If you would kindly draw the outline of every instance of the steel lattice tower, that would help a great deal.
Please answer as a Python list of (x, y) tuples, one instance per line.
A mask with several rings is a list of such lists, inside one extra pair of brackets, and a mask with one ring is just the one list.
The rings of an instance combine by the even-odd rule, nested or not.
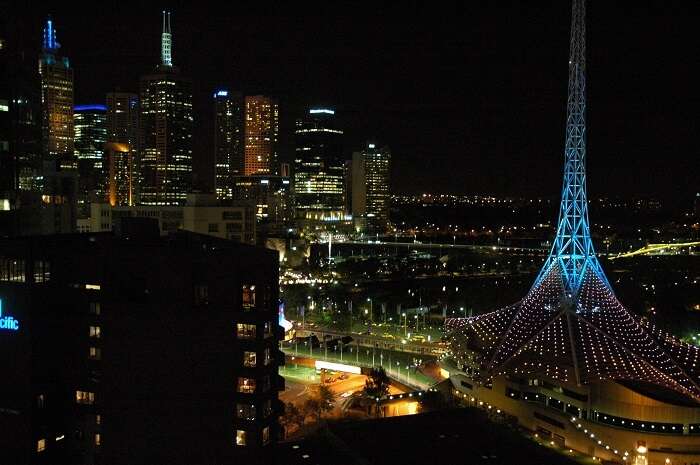
[(570, 50), (564, 176), (557, 234), (550, 254), (534, 286), (538, 286), (551, 267), (557, 265), (560, 269), (565, 287), (573, 297), (577, 294), (587, 270), (591, 270), (607, 284), (607, 280), (595, 254), (590, 235), (586, 188), (586, 172), (585, 168), (586, 146), (585, 19), (585, 0), (573, 0)]
[(655, 384), (680, 393), (700, 402), (700, 350), (656, 328), (647, 320), (630, 313), (617, 299), (595, 254), (590, 235), (586, 189), (585, 16), (585, 0), (573, 0), (570, 50), (564, 173), (561, 204), (556, 235), (550, 254), (528, 294), (517, 304), (473, 318), (447, 320), (446, 324), (453, 354), (459, 364), (476, 363), (477, 379), (484, 381), (499, 375), (533, 373), (577, 385), (608, 379)]

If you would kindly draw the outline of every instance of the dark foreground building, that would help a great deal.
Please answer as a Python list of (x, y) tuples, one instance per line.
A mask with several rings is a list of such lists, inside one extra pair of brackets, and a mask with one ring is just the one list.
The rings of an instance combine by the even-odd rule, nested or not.
[(277, 345), (282, 331), (277, 324), (278, 260), (276, 252), (186, 232), (160, 239), (157, 230), (123, 223), (120, 233), (45, 236), (0, 241), (0, 363), (3, 368), (0, 384), (0, 458), (1, 464), (213, 464), (270, 462), (268, 454), (278, 435), (278, 417), (282, 408), (276, 394), (284, 385), (276, 370), (283, 359)]

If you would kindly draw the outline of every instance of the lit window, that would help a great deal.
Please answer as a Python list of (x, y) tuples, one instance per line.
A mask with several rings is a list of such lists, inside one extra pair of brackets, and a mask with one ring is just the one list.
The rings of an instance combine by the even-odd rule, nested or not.
[(264, 365), (266, 366), (270, 364), (272, 360), (271, 355), (271, 350), (270, 348), (266, 348), (264, 351), (264, 359), (263, 357)]
[(89, 350), (89, 358), (92, 360), (100, 360), (101, 358), (101, 349), (96, 347), (90, 347)]
[(239, 446), (245, 446), (246, 444), (246, 438), (247, 434), (245, 430), (237, 430), (236, 433), (236, 445)]
[(91, 405), (94, 404), (95, 398), (95, 393), (91, 392), (83, 391), (76, 391), (76, 403), (81, 404)]
[(44, 439), (39, 439), (37, 442), (37, 452), (42, 452), (45, 450), (46, 446), (46, 440)]
[(244, 351), (243, 356), (243, 365), (246, 367), (255, 367), (256, 365), (257, 360), (257, 356), (256, 352), (248, 351)]
[(41, 394), (37, 396), (37, 407), (40, 408), (44, 408), (45, 406), (45, 395), (43, 394)]
[(95, 444), (96, 446), (100, 446), (101, 444), (101, 434), (99, 433), (95, 433)]
[(272, 325), (270, 322), (266, 322), (264, 325), (264, 330), (263, 337), (266, 338), (272, 336)]
[(97, 284), (86, 284), (85, 287), (86, 289), (91, 290), (101, 290), (101, 285)]
[(94, 338), (98, 338), (98, 340), (101, 336), (101, 327), (99, 326), (90, 326), (89, 329), (89, 337)]
[(249, 420), (255, 420), (256, 416), (256, 408), (254, 404), (237, 404), (236, 410), (236, 414), (237, 418)]
[(252, 378), (240, 377), (238, 379), (238, 392), (243, 393), (252, 394), (255, 392), (256, 384), (256, 380)]
[(237, 326), (237, 333), (239, 339), (254, 339), (256, 336), (256, 327), (254, 324), (250, 324), (238, 323)]
[(95, 417), (95, 424), (97, 425), (101, 425), (101, 415), (99, 414), (98, 413)]
[(247, 309), (255, 307), (256, 296), (255, 291), (256, 288), (255, 285), (244, 285), (242, 288), (242, 305), (244, 309)]
[(268, 427), (264, 427), (262, 431), (262, 443), (264, 444), (268, 444), (270, 441), (270, 428)]

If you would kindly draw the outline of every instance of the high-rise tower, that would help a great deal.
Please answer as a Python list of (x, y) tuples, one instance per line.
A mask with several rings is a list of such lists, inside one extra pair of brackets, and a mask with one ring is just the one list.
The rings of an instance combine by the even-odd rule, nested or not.
[(187, 193), (192, 190), (192, 142), (193, 124), (192, 101), (192, 84), (190, 80), (181, 76), (178, 68), (172, 64), (172, 45), (169, 13), (163, 12), (163, 30), (161, 44), (161, 63), (154, 74), (141, 77), (139, 120), (140, 125), (139, 154), (140, 203), (150, 205), (185, 205)]
[(650, 322), (631, 313), (618, 301), (596, 257), (590, 235), (587, 205), (585, 167), (586, 143), (585, 92), (585, 0), (573, 0), (563, 187), (557, 232), (552, 249), (532, 288), (520, 302), (500, 310), (473, 318), (448, 320), (447, 325), (451, 332), (451, 347), (460, 366), (471, 364), (477, 379), (486, 382), (502, 375), (541, 376), (565, 385), (581, 386), (606, 380), (622, 381), (637, 386), (654, 385), (657, 391), (668, 389), (700, 402), (700, 373), (697, 368), (700, 350), (654, 327)]
[(70, 66), (68, 58), (59, 55), (60, 44), (56, 41), (56, 31), (52, 18), (48, 17), (43, 34), (42, 54), (39, 63), (39, 71), (41, 79), (41, 95), (43, 119), (42, 129), (43, 135), (44, 156), (51, 161), (55, 160), (61, 169), (77, 169), (77, 164), (73, 153), (74, 135), (73, 110), (74, 93), (73, 82), (73, 71)]
[(304, 117), (296, 121), (295, 134), (295, 143), (294, 176), (297, 213), (303, 218), (312, 219), (341, 219), (345, 211), (343, 132), (338, 126), (334, 110), (327, 108), (311, 108)]
[(214, 94), (215, 138), (214, 136), (215, 164), (214, 168), (216, 196), (220, 199), (231, 200), (233, 195), (234, 176), (242, 175), (244, 166), (244, 116), (245, 110), (243, 97), (239, 94), (219, 88)]
[(89, 204), (102, 197), (104, 189), (103, 168), (104, 145), (106, 141), (107, 132), (106, 125), (106, 106), (99, 104), (93, 105), (79, 105), (74, 107), (74, 152), (79, 174), (78, 186), (79, 190), (78, 203), (79, 214), (83, 217), (89, 216)]
[(245, 136), (244, 175), (269, 174), (277, 174), (279, 170), (277, 156), (277, 149), (279, 130), (279, 106), (276, 100), (266, 96), (245, 96)]

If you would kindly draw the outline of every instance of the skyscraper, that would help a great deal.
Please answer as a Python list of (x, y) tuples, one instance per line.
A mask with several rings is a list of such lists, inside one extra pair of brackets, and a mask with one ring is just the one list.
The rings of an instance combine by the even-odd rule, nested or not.
[[(138, 203), (140, 181), (138, 176), (139, 172), (138, 166), (139, 152), (138, 114), (139, 110), (137, 94), (126, 92), (111, 92), (106, 95), (107, 114), (106, 118), (107, 130), (107, 142), (117, 144), (108, 147), (115, 149), (112, 153), (105, 147), (105, 155), (112, 157), (104, 161), (104, 170), (107, 196), (106, 200), (111, 203), (113, 199), (117, 205), (122, 205), (123, 196), (110, 197), (109, 189), (115, 188), (115, 192), (129, 192), (127, 205)], [(120, 174), (118, 180), (112, 177), (110, 173)], [(128, 154), (122, 151), (128, 147)], [(109, 163), (117, 163), (110, 167)], [(128, 179), (127, 185), (122, 184)]]
[(296, 121), (295, 138), (294, 181), (297, 210), (297, 214), (306, 219), (338, 219), (344, 216), (344, 176), (343, 131), (338, 129), (334, 110), (325, 108), (312, 108), (303, 118)]
[(163, 12), (163, 29), (161, 45), (161, 63), (154, 74), (142, 76), (140, 87), (139, 136), (140, 203), (150, 205), (185, 205), (187, 193), (192, 190), (192, 140), (193, 124), (192, 101), (192, 85), (190, 80), (181, 76), (178, 68), (172, 64), (172, 44), (169, 13)]
[(73, 148), (74, 139), (73, 104), (74, 95), (73, 82), (73, 71), (70, 66), (68, 58), (58, 55), (60, 45), (57, 41), (53, 20), (49, 17), (44, 28), (43, 39), (43, 52), (39, 61), (39, 71), (41, 78), (41, 97), (43, 116), (42, 130), (43, 136), (44, 156), (49, 160), (55, 160), (59, 169), (76, 169), (77, 165)]
[(389, 188), (391, 152), (387, 147), (378, 148), (375, 143), (368, 143), (364, 151), (353, 153), (352, 166), (352, 215), (366, 220), (367, 227), (370, 232), (382, 233), (386, 230), (389, 219), (389, 202), (390, 192)]
[(104, 191), (103, 166), (104, 145), (106, 141), (107, 132), (106, 123), (106, 105), (80, 105), (74, 107), (74, 157), (76, 161), (79, 175), (78, 186), (79, 190), (78, 211), (81, 216), (87, 216), (89, 212), (87, 205), (101, 197)]
[(103, 200), (105, 200), (112, 206), (132, 206), (134, 203), (134, 155), (129, 144), (114, 142), (107, 142), (104, 147), (103, 170), (104, 195)]
[(277, 101), (267, 96), (245, 96), (245, 141), (244, 164), (244, 175), (269, 174), (277, 174), (279, 169), (277, 151), (279, 128), (279, 106)]
[(244, 167), (244, 148), (245, 144), (244, 135), (245, 131), (244, 122), (244, 115), (245, 111), (243, 97), (239, 94), (221, 89), (214, 92), (215, 132), (214, 145), (215, 155), (215, 189), (217, 198), (228, 200), (233, 199), (233, 176), (241, 175)]
[[(15, 208), (18, 191), (40, 193), (42, 161), (40, 88), (35, 60), (30, 58), (21, 41), (29, 40), (16, 31), (6, 31), (7, 37), (0, 35), (0, 211)], [(7, 27), (19, 27), (13, 24)]]

